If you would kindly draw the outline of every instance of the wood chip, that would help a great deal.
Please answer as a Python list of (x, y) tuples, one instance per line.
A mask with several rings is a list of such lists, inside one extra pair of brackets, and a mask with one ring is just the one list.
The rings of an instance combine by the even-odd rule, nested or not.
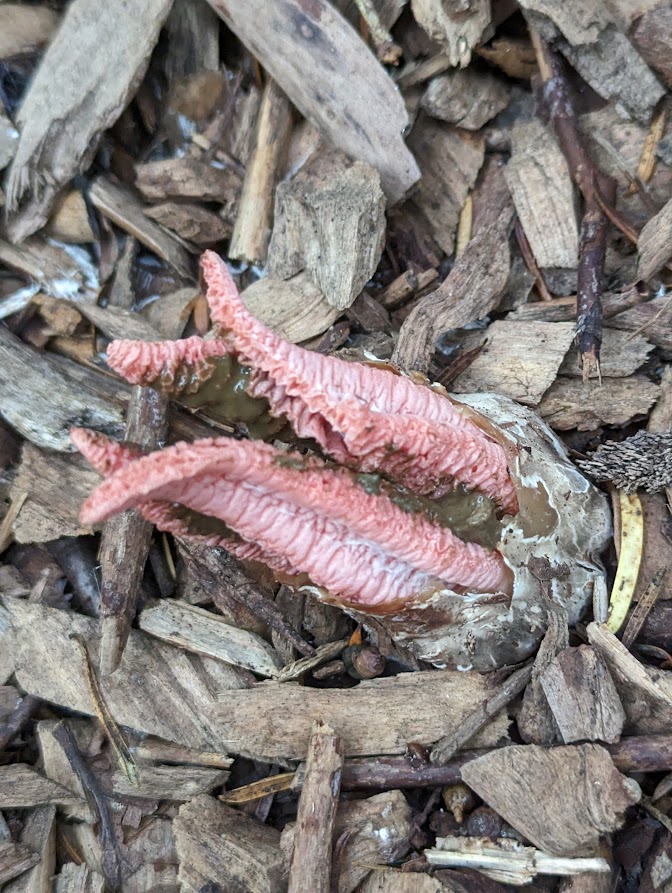
[(588, 625), (587, 630), (589, 641), (600, 655), (608, 667), (618, 690), (626, 715), (626, 733), (631, 734), (659, 734), (669, 732), (669, 718), (672, 708), (672, 674), (647, 668), (639, 662), (605, 626), (593, 622)]
[(513, 398), (526, 405), (537, 406), (553, 381), (574, 337), (574, 325), (569, 323), (516, 322), (507, 320), (493, 322), (487, 331), (487, 344), (474, 360), (470, 367), (452, 383), (451, 388), (455, 393), (496, 392)]
[(43, 776), (29, 765), (20, 763), (15, 763), (0, 767), (0, 809), (17, 808), (22, 809), (51, 804), (70, 804), (78, 799), (73, 792)]
[(38, 284), (46, 293), (58, 298), (76, 298), (90, 301), (97, 293), (99, 285), (97, 272), (87, 252), (83, 251), (73, 252), (40, 236), (34, 236), (23, 241), (21, 245), (16, 246), (0, 239), (0, 261), (11, 269), (15, 270)]
[(0, 841), (0, 884), (4, 884), (27, 871), (39, 862), (39, 855), (29, 848), (13, 842), (9, 841)]
[[(112, 676), (101, 679), (101, 688), (108, 708), (117, 723), (190, 747), (214, 751), (221, 746), (221, 734), (211, 719), (215, 708), (215, 694), (224, 690), (226, 686), (246, 686), (251, 678), (242, 671), (205, 659), (200, 659), (132, 630), (119, 668)], [(89, 715), (96, 715), (87, 680), (82, 648), (73, 636), (89, 641), (93, 659), (97, 660), (95, 641), (97, 625), (94, 619), (13, 599), (6, 599), (4, 612), (0, 607), (0, 632), (5, 632), (10, 623), (14, 637), (13, 651), (17, 680), (24, 690), (69, 709)], [(36, 652), (43, 656), (38, 665), (33, 659)]]
[(537, 264), (542, 268), (576, 269), (578, 264), (578, 230), (573, 185), (567, 162), (552, 132), (538, 120), (517, 124), (511, 132), (512, 156), (504, 171), (506, 181), (511, 191), (517, 214), (531, 247)]
[(341, 311), (332, 305), (307, 272), (303, 272), (287, 280), (268, 275), (249, 286), (241, 295), (246, 307), (258, 318), (284, 338), (295, 343), (305, 341), (326, 331), (340, 316)]
[(104, 177), (98, 177), (92, 185), (89, 192), (92, 203), (100, 212), (123, 230), (136, 238), (142, 244), (172, 267), (178, 274), (188, 280), (193, 280), (192, 270), (193, 266), (189, 252), (171, 235), (156, 223), (145, 216), (143, 205), (133, 194)]
[(212, 211), (199, 204), (192, 202), (165, 201), (144, 209), (145, 216), (172, 231), (182, 239), (202, 249), (210, 247), (221, 241), (231, 237), (232, 227), (231, 223)]
[(105, 878), (96, 871), (90, 870), (86, 864), (79, 865), (74, 862), (68, 862), (62, 868), (55, 881), (54, 893), (104, 893), (105, 885)]
[(155, 607), (146, 608), (139, 616), (139, 625), (141, 629), (153, 636), (192, 652), (209, 656), (230, 664), (248, 669), (263, 677), (275, 677), (283, 664), (273, 648), (257, 635), (226, 623), (222, 617), (200, 608), (170, 599), (164, 599)]
[(601, 33), (611, 20), (605, 7), (599, 2), (580, 0), (566, 0), (560, 5), (551, 0), (521, 0), (521, 5), (524, 9), (538, 13), (548, 17), (572, 45), (594, 44), (600, 36)]
[(659, 212), (650, 219), (641, 232), (638, 243), (639, 260), (638, 269), (638, 278), (647, 280), (661, 269), (672, 255), (672, 198)]
[(606, 326), (644, 335), (651, 343), (666, 350), (672, 350), (672, 328), (670, 324), (672, 317), (672, 301), (670, 296), (657, 297), (643, 304), (639, 304), (610, 318), (606, 324)]
[(173, 823), (176, 847), (180, 859), (179, 878), (184, 890), (200, 890), (210, 886), (225, 890), (244, 890), (250, 893), (279, 893), (286, 888), (286, 870), (279, 846), (280, 834), (274, 829), (258, 822), (244, 813), (233, 809), (208, 796), (202, 795), (183, 805)]
[[(300, 112), (338, 148), (354, 159), (366, 162), (378, 170), (383, 187), (391, 203), (397, 202), (418, 179), (419, 173), (413, 157), (401, 139), (409, 121), (403, 101), (391, 79), (348, 22), (325, 0), (311, 0), (310, 5), (298, 0), (282, 0), (277, 4), (270, 4), (263, 0), (251, 0), (243, 5), (226, 3), (222, 0), (210, 0), (210, 4), (270, 74)], [(358, 72), (358, 90), (352, 90), (352, 71)]]
[(339, 795), (343, 758), (340, 739), (327, 724), (316, 722), (311, 735), (307, 757), (305, 775), (299, 800), (292, 852), (289, 864), (289, 876), (288, 893), (303, 893), (308, 890), (318, 893), (331, 893), (331, 886), (333, 832)]
[(5, 893), (50, 893), (56, 862), (56, 808), (52, 805), (37, 808), (31, 811), (26, 818), (19, 840), (20, 844), (28, 848), (39, 855), (39, 860), (37, 864), (26, 872), (2, 888)]
[[(129, 388), (109, 377), (61, 357), (41, 353), (27, 346), (5, 328), (0, 328), (0, 367), (4, 370), (0, 380), (0, 402), (4, 418), (25, 437), (37, 446), (58, 451), (72, 451), (69, 430), (73, 425), (83, 425), (102, 431), (115, 438), (123, 434), (122, 405)], [(59, 395), (58, 401), (54, 401), (54, 393)]]
[(427, 372), (437, 339), (441, 333), (484, 317), (496, 306), (506, 286), (510, 264), (507, 230), (511, 215), (510, 207), (496, 223), (482, 227), (466, 247), (448, 276), (437, 290), (419, 301), (402, 325), (393, 359), (402, 369)]
[(26, 443), (23, 449), (21, 461), (10, 492), (12, 503), (25, 494), (25, 500), (13, 525), (14, 538), (19, 543), (49, 542), (64, 537), (87, 535), (91, 533), (91, 528), (79, 523), (79, 512), (83, 501), (99, 481), (99, 477), (79, 455), (61, 455), (45, 451)]
[(558, 654), (541, 676), (541, 684), (565, 744), (583, 740), (616, 743), (620, 738), (625, 720), (625, 714), (617, 690), (606, 666), (595, 650), (587, 645), (576, 648), (568, 648)]
[(422, 98), (421, 105), (431, 116), (468, 130), (478, 130), (508, 105), (509, 91), (503, 82), (491, 74), (474, 70), (462, 70), (458, 69), (431, 80)]
[(219, 769), (179, 765), (180, 766), (156, 766), (140, 765), (138, 773), (138, 784), (130, 783), (128, 776), (123, 771), (117, 770), (112, 777), (112, 789), (117, 796), (125, 798), (143, 798), (159, 800), (187, 801), (198, 795), (209, 793), (216, 788), (221, 787), (226, 783), (230, 773)]
[(409, 138), (409, 146), (413, 150), (422, 174), (422, 178), (413, 196), (413, 201), (422, 211), (431, 225), (435, 240), (448, 255), (452, 254), (459, 215), (469, 192), (473, 187), (484, 158), (484, 140), (479, 136), (466, 134), (422, 114), (415, 124)]
[[(653, 348), (644, 335), (631, 334), (607, 328), (603, 332), (600, 370), (603, 378), (626, 378), (634, 374), (646, 361)], [(572, 345), (559, 369), (559, 374), (572, 377), (580, 377), (582, 373), (579, 363), (578, 349)]]
[(279, 185), (276, 194), (275, 219), (268, 255), (269, 272), (283, 279), (288, 279), (303, 269), (307, 270), (330, 304), (339, 309), (349, 307), (375, 272), (382, 253), (385, 229), (385, 201), (377, 172), (371, 166), (361, 162), (352, 162), (341, 152), (321, 153), (292, 179)]
[[(221, 746), (275, 759), (303, 758), (307, 750), (313, 722), (319, 718), (340, 730), (345, 755), (402, 753), (410, 740), (429, 744), (458, 729), (473, 710), (473, 704), (492, 692), (493, 682), (490, 677), (449, 671), (430, 671), (364, 681), (351, 690), (330, 690), (326, 698), (323, 690), (278, 683), (264, 683), (244, 692), (230, 692), (221, 696), (217, 712), (221, 733)], [(502, 714), (487, 726), (477, 740), (498, 741), (506, 723)]]
[(625, 810), (639, 801), (641, 794), (639, 786), (616, 770), (607, 751), (598, 745), (587, 744), (578, 746), (562, 746), (548, 750), (535, 745), (514, 746), (495, 750), (463, 766), (462, 775), (465, 782), (510, 824), (539, 848), (553, 855), (564, 856), (585, 855), (595, 850), (602, 835), (615, 831), (622, 825)]
[(217, 164), (210, 164), (192, 156), (186, 156), (145, 163), (136, 167), (136, 185), (141, 194), (149, 201), (159, 201), (167, 199), (196, 199), (221, 203), (229, 211), (237, 204), (242, 186), (240, 173), (235, 169)]
[(33, 53), (50, 40), (53, 36), (59, 24), (59, 15), (47, 6), (28, 6), (18, 3), (3, 3), (0, 7), (0, 57), (4, 60)]
[(71, 190), (63, 195), (57, 202), (54, 211), (44, 230), (53, 238), (66, 243), (77, 244), (95, 242), (95, 237), (90, 224), (86, 202), (81, 191), (77, 190)]
[(145, 72), (160, 30), (171, 7), (169, 0), (132, 0), (121, 15), (115, 6), (100, 7), (96, 0), (77, 0), (69, 6), (22, 103), (18, 118), (21, 134), (18, 149), (7, 180), (8, 230), (13, 241), (20, 241), (45, 223), (61, 189), (89, 163), (97, 146), (99, 137), (121, 114)]
[(491, 10), (487, 0), (472, 0), (467, 7), (454, 7), (445, 3), (441, 0), (412, 0), (411, 9), (416, 20), (432, 39), (443, 47), (452, 67), (465, 67), (470, 61), (472, 49), (481, 41), (481, 37), (491, 18)]
[(596, 430), (602, 424), (621, 426), (640, 416), (644, 417), (657, 398), (661, 388), (642, 375), (625, 378), (604, 380), (601, 385), (595, 380), (584, 383), (578, 380), (558, 377), (539, 402), (539, 412), (556, 430), (568, 430), (574, 428), (584, 431)]

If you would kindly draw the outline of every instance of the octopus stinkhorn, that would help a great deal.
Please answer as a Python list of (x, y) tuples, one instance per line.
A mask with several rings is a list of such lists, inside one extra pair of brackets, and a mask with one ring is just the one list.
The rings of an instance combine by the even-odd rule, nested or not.
[[(243, 421), (249, 435), (274, 434), (289, 430), (302, 449), (287, 451), (260, 441), (222, 437), (174, 445), (147, 455), (93, 432), (74, 428), (72, 441), (106, 479), (83, 505), (82, 522), (95, 523), (134, 506), (161, 529), (227, 549), (241, 558), (256, 559), (360, 619), (376, 617), (396, 640), (435, 665), (487, 670), (521, 660), (533, 651), (544, 632), (549, 598), (565, 605), (570, 622), (576, 621), (604, 576), (598, 557), (612, 531), (606, 498), (567, 460), (562, 443), (533, 412), (495, 393), (453, 399), (442, 390), (379, 366), (349, 362), (307, 351), (282, 339), (247, 312), (223, 260), (207, 251), (202, 261), (215, 337), (151, 343), (116, 340), (108, 347), (108, 364), (132, 383), (166, 389), (179, 401)], [(532, 570), (534, 558), (548, 561), (551, 579), (543, 585)]]

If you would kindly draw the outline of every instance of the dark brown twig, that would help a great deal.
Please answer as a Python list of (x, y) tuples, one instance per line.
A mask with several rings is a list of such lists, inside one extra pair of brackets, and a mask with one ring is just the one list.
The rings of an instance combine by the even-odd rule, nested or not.
[[(534, 29), (529, 29), (544, 87), (543, 95), (549, 117), (574, 180), (583, 195), (585, 204), (581, 230), (577, 291), (577, 342), (585, 381), (595, 371), (599, 372), (599, 361), (602, 336), (602, 319), (601, 296), (607, 233), (609, 220), (603, 209), (604, 205), (613, 206), (616, 196), (616, 185), (613, 179), (599, 170), (584, 147), (578, 128), (569, 85), (561, 61)], [(597, 193), (603, 198), (598, 202)]]
[(28, 694), (23, 696), (22, 700), (8, 719), (0, 727), (0, 751), (4, 750), (12, 739), (17, 735), (30, 719), (40, 703), (40, 699), (32, 695)]

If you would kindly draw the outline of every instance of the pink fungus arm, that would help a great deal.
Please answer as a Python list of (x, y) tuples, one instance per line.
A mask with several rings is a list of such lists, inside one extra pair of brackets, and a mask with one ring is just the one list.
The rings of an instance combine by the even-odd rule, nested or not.
[(146, 386), (159, 381), (164, 387), (169, 389), (176, 386), (179, 391), (185, 386), (180, 380), (187, 377), (207, 377), (214, 360), (226, 355), (228, 351), (224, 342), (220, 340), (208, 340), (196, 336), (185, 339), (170, 341), (149, 342), (126, 340), (117, 340), (110, 343), (107, 352), (107, 361), (111, 368), (131, 383)]
[(511, 579), (500, 555), (472, 543), (464, 543), (449, 530), (433, 524), (421, 514), (402, 511), (385, 496), (368, 494), (348, 473), (327, 467), (317, 459), (307, 461), (298, 468), (267, 444), (220, 438), (175, 446), (141, 458), (114, 473), (89, 497), (82, 510), (83, 523), (94, 523), (122, 510), (148, 503), (176, 503), (222, 521), (249, 543), (256, 543), (267, 557), (285, 560), (285, 568), (305, 572), (318, 585), (353, 603), (374, 605), (409, 598), (427, 589), (453, 585), (486, 592), (508, 591)]
[[(310, 352), (283, 340), (250, 314), (245, 307), (223, 260), (209, 250), (201, 260), (212, 318), (221, 331), (221, 335), (241, 361), (258, 372), (254, 387), (255, 396), (267, 397), (274, 415), (286, 415), (299, 437), (314, 437), (335, 460), (355, 467), (382, 471), (420, 494), (438, 497), (457, 482), (495, 499), (504, 512), (516, 513), (518, 506), (503, 447), (486, 435), (450, 398), (388, 371)], [(444, 445), (426, 461), (415, 461), (417, 456), (426, 456), (431, 443), (433, 452), (437, 444)]]

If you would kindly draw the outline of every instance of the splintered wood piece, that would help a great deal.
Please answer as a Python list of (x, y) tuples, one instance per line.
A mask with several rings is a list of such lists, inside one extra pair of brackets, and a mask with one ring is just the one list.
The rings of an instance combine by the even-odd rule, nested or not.
[(585, 81), (604, 99), (614, 99), (618, 110), (622, 110), (628, 116), (647, 125), (654, 107), (665, 94), (665, 90), (625, 34), (611, 24), (601, 31), (599, 39), (596, 43), (576, 47), (565, 41), (558, 42), (559, 49)]
[(108, 338), (113, 339), (136, 339), (149, 341), (162, 340), (162, 335), (157, 329), (136, 312), (115, 306), (104, 308), (94, 304), (88, 305), (77, 305), (77, 310)]
[(652, 3), (652, 8), (645, 11), (634, 23), (629, 37), (648, 65), (655, 70), (663, 82), (668, 88), (672, 87), (672, 64), (668, 53), (664, 51), (670, 44), (670, 39), (672, 35), (672, 9), (667, 6)]
[(288, 150), (292, 119), (291, 105), (286, 96), (272, 79), (268, 79), (264, 89), (257, 125), (256, 144), (246, 172), (242, 193), (229, 248), (229, 257), (251, 263), (265, 263), (271, 233), (271, 224), (276, 184)]
[(168, 199), (194, 199), (217, 202), (228, 208), (237, 204), (242, 186), (241, 175), (236, 169), (219, 165), (215, 166), (192, 156), (184, 156), (140, 164), (136, 168), (136, 185), (141, 194), (149, 201), (160, 201)]
[(90, 224), (85, 198), (80, 190), (71, 190), (63, 195), (57, 202), (53, 213), (49, 220), (45, 230), (51, 237), (66, 243), (90, 243), (96, 240)]
[(648, 280), (663, 267), (672, 255), (672, 199), (664, 205), (662, 209), (649, 220), (641, 231), (637, 245), (639, 254), (638, 277), (643, 280)]
[(419, 178), (418, 166), (401, 138), (409, 122), (401, 95), (391, 79), (353, 28), (327, 0), (311, 0), (310, 4), (297, 0), (282, 0), (272, 4), (264, 0), (251, 0), (243, 4), (232, 4), (219, 0), (209, 0), (210, 4), (274, 79), (301, 113), (324, 134), (332, 144), (352, 158), (369, 164), (379, 171), (383, 187), (391, 203), (397, 202)]
[(181, 807), (173, 823), (175, 843), (180, 861), (179, 878), (185, 889), (199, 890), (209, 886), (224, 890), (245, 890), (251, 893), (282, 893), (287, 890), (286, 869), (280, 849), (280, 833), (274, 829), (205, 795), (201, 795)]
[(519, 219), (539, 267), (576, 269), (578, 265), (578, 230), (571, 175), (565, 158), (551, 131), (537, 120), (517, 124), (511, 132), (512, 156), (504, 171), (506, 181), (510, 189)]
[(181, 337), (195, 307), (201, 298), (200, 289), (187, 287), (161, 296), (144, 307), (140, 312), (143, 318), (155, 329), (160, 333), (159, 337), (175, 340)]
[(39, 855), (39, 861), (26, 872), (3, 887), (4, 893), (48, 893), (52, 888), (52, 878), (54, 874), (56, 862), (56, 807), (52, 805), (35, 808), (25, 819), (18, 843)]
[[(352, 893), (360, 882), (366, 877), (373, 866), (391, 864), (403, 858), (410, 850), (410, 839), (413, 832), (413, 811), (400, 790), (395, 790), (379, 794), (364, 800), (342, 802), (337, 813), (334, 830), (335, 857), (334, 862), (334, 888), (340, 893)], [(281, 845), (287, 855), (291, 852), (298, 826), (292, 824), (283, 831)]]
[(42, 290), (54, 297), (67, 298), (77, 298), (84, 301), (93, 301), (99, 289), (98, 274), (85, 251), (73, 256), (62, 246), (53, 244), (41, 236), (35, 236), (25, 240), (18, 246), (0, 239), (0, 262), (39, 284)]
[[(100, 548), (101, 586), (100, 611), (101, 615), (100, 672), (108, 676), (117, 668), (134, 619), (136, 602), (141, 585), (154, 525), (144, 519), (139, 510), (129, 510), (104, 522)], [(135, 386), (128, 409), (125, 439), (150, 451), (157, 448), (165, 439), (168, 428), (167, 412), (168, 398), (154, 389)]]
[[(86, 800), (86, 792), (78, 775), (74, 772), (67, 755), (61, 743), (54, 734), (61, 722), (57, 720), (42, 720), (36, 724), (36, 733), (45, 774), (53, 781), (71, 790), (79, 800), (59, 809), (69, 818), (73, 818), (93, 824), (98, 819), (95, 810), (91, 809)], [(82, 749), (87, 749), (91, 743), (94, 733), (94, 724), (89, 720), (70, 720), (69, 723)]]
[(469, 64), (472, 49), (480, 42), (484, 31), (491, 21), (491, 9), (488, 0), (474, 0), (466, 7), (456, 7), (441, 0), (412, 0), (411, 7), (415, 19), (431, 38), (443, 47), (451, 66), (464, 68)]
[(175, 233), (182, 239), (200, 248), (208, 248), (231, 236), (232, 228), (231, 223), (212, 211), (195, 202), (166, 201), (144, 209), (145, 215)]
[(510, 267), (510, 256), (507, 233), (512, 211), (509, 205), (497, 222), (481, 228), (457, 260), (449, 275), (435, 291), (420, 300), (403, 323), (392, 360), (407, 371), (415, 369), (426, 373), (433, 354), (436, 340), (442, 332), (460, 327), (485, 316), (496, 307), (506, 286)]
[[(221, 749), (221, 736), (213, 717), (216, 694), (229, 686), (245, 686), (251, 683), (251, 675), (221, 663), (185, 654), (177, 649), (132, 630), (118, 670), (111, 676), (100, 680), (100, 688), (108, 710), (117, 723), (185, 746), (209, 751)], [(31, 604), (18, 599), (7, 599), (4, 611), (0, 608), (0, 630), (9, 625), (13, 638), (12, 650), (16, 667), (16, 681), (26, 691), (69, 709), (89, 715), (97, 715), (88, 680), (88, 669), (80, 639), (89, 642), (93, 659), (97, 661), (97, 622), (84, 616)], [(35, 653), (41, 655), (39, 663), (34, 658)]]
[[(489, 677), (452, 671), (427, 671), (365, 681), (350, 690), (321, 690), (270, 682), (244, 692), (222, 694), (217, 711), (222, 747), (270, 758), (303, 758), (308, 746), (313, 722), (320, 719), (339, 729), (343, 742), (344, 753), (350, 755), (403, 753), (409, 740), (428, 745), (459, 728), (473, 710), (473, 704), (484, 699), (492, 692), (494, 683)], [(498, 742), (502, 733), (506, 734), (507, 719), (500, 713), (476, 739), (484, 744)], [(469, 746), (479, 746), (473, 740)]]
[(29, 765), (16, 763), (0, 767), (0, 808), (18, 808), (22, 809), (51, 804), (62, 804), (71, 805), (79, 799), (73, 791), (43, 776)]
[[(607, 328), (603, 331), (602, 340), (602, 356), (600, 362), (600, 370), (603, 378), (626, 378), (634, 374), (646, 361), (653, 348), (644, 335), (632, 334)], [(581, 371), (577, 347), (572, 346), (568, 352), (559, 370), (559, 374), (572, 377), (581, 377)]]
[(222, 617), (200, 608), (175, 600), (163, 599), (154, 607), (146, 608), (139, 616), (139, 627), (151, 635), (192, 652), (209, 656), (226, 663), (245, 668), (263, 677), (275, 677), (283, 664), (274, 649), (259, 636), (253, 633), (229, 624)]
[(473, 187), (483, 162), (485, 147), (483, 138), (479, 135), (469, 134), (448, 126), (425, 115), (420, 115), (408, 139), (422, 173), (422, 178), (413, 196), (413, 203), (419, 207), (431, 225), (434, 238), (440, 247), (448, 254), (452, 254), (459, 215), (469, 192)]
[(100, 212), (123, 230), (134, 237), (147, 248), (172, 267), (179, 275), (188, 280), (193, 280), (191, 255), (173, 236), (145, 215), (145, 209), (141, 202), (129, 191), (104, 177), (98, 177), (91, 186), (89, 193), (92, 203)]
[(431, 757), (432, 763), (436, 765), (445, 765), (471, 739), (495, 716), (515, 698), (525, 687), (530, 680), (533, 667), (530, 665), (514, 671), (492, 694), (489, 698), (476, 708), (453, 735), (445, 737), (436, 743), (432, 750)]
[(548, 627), (535, 658), (530, 682), (525, 691), (522, 703), (517, 715), (517, 726), (522, 739), (527, 743), (542, 744), (548, 746), (559, 742), (559, 730), (541, 685), (541, 677), (558, 653), (569, 646), (569, 634), (566, 611), (564, 607), (552, 601), (549, 593), (549, 605), (547, 615), (547, 623)]
[(292, 854), (290, 859), (288, 893), (303, 893), (308, 890), (318, 893), (331, 893), (332, 851), (334, 824), (339, 796), (343, 760), (341, 740), (327, 724), (316, 722), (311, 735), (302, 790), (299, 801)]
[[(85, 419), (91, 427), (104, 431), (111, 436), (119, 437), (123, 434), (122, 407), (130, 388), (126, 385), (115, 381), (108, 376), (64, 358), (39, 352), (23, 343), (5, 327), (0, 327), (0, 367), (3, 371), (0, 381), (0, 401), (3, 417), (20, 433), (37, 446), (58, 451), (68, 451), (72, 449), (69, 433), (70, 428)], [(54, 400), (54, 394), (58, 394), (58, 401)]]
[(29, 848), (20, 844), (16, 844), (9, 840), (5, 841), (0, 841), (0, 884), (4, 884), (33, 867), (39, 862), (39, 855)]
[(539, 403), (539, 412), (553, 428), (561, 430), (576, 428), (585, 431), (596, 430), (602, 423), (621, 427), (638, 416), (646, 414), (659, 395), (660, 386), (651, 382), (645, 375), (605, 380), (601, 385), (595, 380), (585, 383), (579, 380), (560, 377), (552, 384)]
[(305, 268), (324, 294), (328, 302), (340, 310), (349, 307), (375, 272), (382, 253), (385, 231), (385, 200), (376, 170), (369, 165), (358, 161), (352, 162), (341, 152), (322, 152), (292, 179), (280, 184), (277, 189), (273, 232), (268, 251), (269, 272), (286, 280)]
[(222, 769), (231, 767), (232, 759), (221, 753), (191, 749), (150, 737), (144, 737), (141, 742), (132, 748), (133, 753), (140, 762), (150, 762), (163, 761), (173, 763), (178, 763)]
[(509, 92), (503, 81), (491, 74), (470, 69), (466, 70), (457, 69), (431, 80), (423, 96), (421, 103), (426, 112), (434, 117), (468, 130), (478, 130), (508, 105)]
[(662, 671), (650, 670), (644, 667), (604, 625), (593, 622), (588, 625), (587, 630), (589, 640), (606, 664), (614, 681), (626, 714), (626, 731), (630, 734), (663, 734), (669, 732), (669, 719), (672, 714), (672, 674)]
[(488, 339), (486, 345), (467, 370), (452, 383), (451, 389), (457, 393), (496, 392), (513, 398), (526, 405), (537, 406), (553, 381), (574, 337), (574, 326), (569, 323), (517, 322), (510, 320), (499, 320), (490, 325), (487, 331)]
[(319, 286), (315, 284), (308, 272), (303, 272), (286, 280), (274, 275), (267, 275), (251, 285), (242, 293), (243, 302), (251, 313), (288, 341), (300, 343), (323, 333), (338, 319), (341, 311), (330, 303)]
[(612, 832), (621, 827), (625, 810), (639, 801), (641, 792), (637, 783), (623, 776), (614, 766), (608, 752), (598, 745), (587, 744), (578, 746), (561, 746), (549, 750), (535, 745), (512, 746), (493, 751), (461, 767), (463, 780), (510, 824), (540, 849), (557, 856), (574, 856), (587, 854), (596, 848), (602, 835)]
[(170, 0), (132, 0), (121, 15), (115, 5), (100, 6), (96, 0), (75, 0), (69, 7), (31, 82), (19, 112), (18, 121), (21, 137), (7, 182), (8, 229), (12, 240), (18, 242), (44, 225), (60, 191), (73, 177), (87, 167), (97, 147), (100, 135), (119, 117), (144, 75), (161, 28), (170, 10)]
[(604, 29), (611, 21), (606, 9), (599, 0), (566, 0), (560, 5), (551, 0), (521, 0), (520, 4), (524, 9), (541, 14), (550, 19), (572, 45), (592, 44), (596, 42)]
[(612, 678), (606, 665), (594, 649), (589, 646), (580, 646), (576, 648), (568, 648), (558, 654), (541, 676), (541, 685), (565, 744), (583, 740), (616, 743), (620, 738), (625, 721), (625, 713)]
[(79, 455), (64, 455), (38, 449), (27, 442), (23, 448), (20, 462), (10, 492), (10, 498), (13, 504), (26, 496), (12, 527), (14, 538), (18, 543), (35, 543), (48, 542), (64, 537), (71, 537), (90, 534), (91, 528), (79, 523), (79, 512), (83, 501), (99, 481), (99, 477)]
[(123, 771), (117, 770), (112, 777), (112, 789), (117, 796), (124, 798), (143, 798), (159, 800), (187, 801), (198, 795), (210, 793), (214, 788), (221, 787), (227, 782), (230, 772), (206, 767), (161, 765), (157, 766), (140, 765), (138, 769), (138, 784), (132, 783)]
[(423, 873), (405, 872), (391, 869), (387, 870), (378, 869), (371, 872), (358, 888), (358, 893), (445, 893), (453, 893), (456, 888), (442, 884), (440, 880)]
[(522, 80), (530, 80), (537, 72), (537, 67), (535, 54), (529, 40), (503, 36), (494, 39), (486, 45), (480, 45), (475, 50), (478, 56), (501, 69), (507, 76)]
[(105, 885), (105, 878), (97, 872), (89, 869), (86, 864), (79, 865), (74, 862), (67, 862), (56, 877), (54, 893), (104, 893)]
[(672, 299), (667, 294), (653, 299), (643, 304), (639, 303), (609, 319), (608, 326), (630, 332), (641, 333), (653, 344), (666, 350), (672, 350), (672, 328), (670, 324), (672, 317)]

